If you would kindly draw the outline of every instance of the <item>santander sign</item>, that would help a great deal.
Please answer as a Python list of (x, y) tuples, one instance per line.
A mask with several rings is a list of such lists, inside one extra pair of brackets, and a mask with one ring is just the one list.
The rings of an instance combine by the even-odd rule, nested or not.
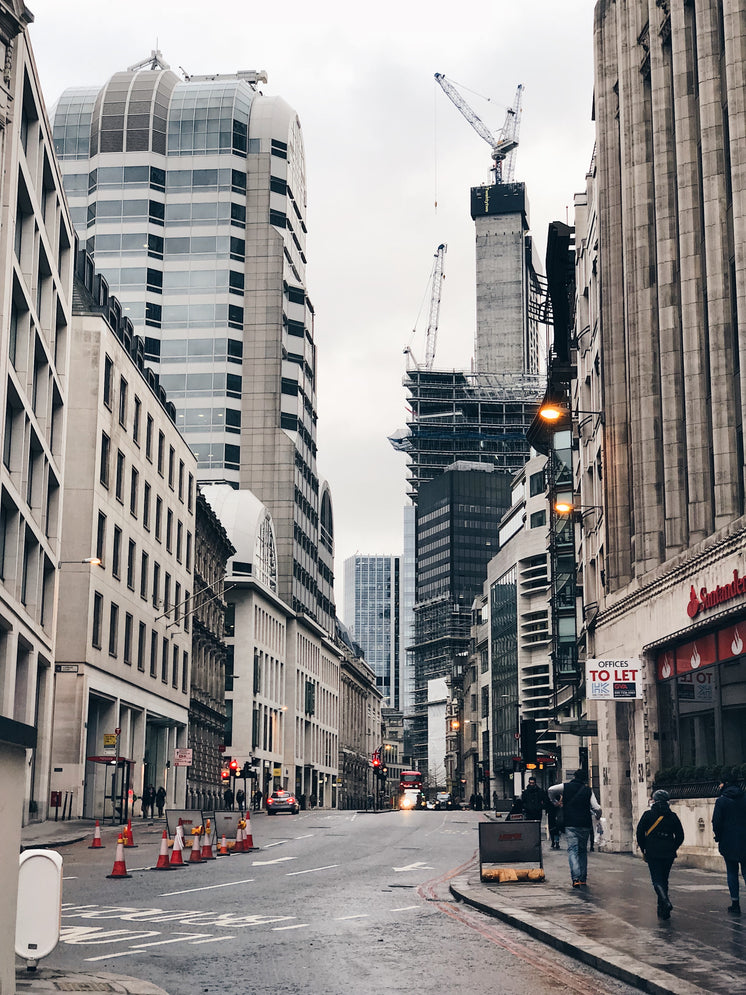
[(746, 577), (741, 577), (737, 569), (733, 569), (733, 580), (723, 585), (717, 585), (711, 592), (705, 587), (700, 588), (699, 592), (691, 585), (689, 601), (687, 607), (687, 613), (692, 620), (701, 612), (718, 606), (737, 597), (746, 593)]

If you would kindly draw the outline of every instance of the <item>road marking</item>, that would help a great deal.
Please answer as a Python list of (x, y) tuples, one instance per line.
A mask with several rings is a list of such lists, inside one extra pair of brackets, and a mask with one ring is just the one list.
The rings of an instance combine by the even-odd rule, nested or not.
[(272, 860), (264, 861), (252, 861), (252, 866), (267, 866), (297, 859), (296, 857), (290, 856), (285, 857), (277, 858)]
[(416, 905), (411, 906), (395, 908), (390, 910), (392, 912), (399, 912), (413, 909), (417, 909), (420, 907)]
[(172, 896), (221, 888), (254, 882), (254, 879), (244, 879), (244, 880), (215, 885), (177, 891), (169, 893), (162, 893), (156, 897), (170, 897)]
[(393, 867), (394, 872), (404, 872), (416, 870), (427, 869), (434, 869), (430, 866), (423, 862), (416, 862), (409, 865), (401, 867)]
[(342, 917), (336, 917), (334, 921), (344, 921), (358, 919), (366, 918), (370, 917), (366, 914), (356, 914), (358, 915), (353, 915)]
[(209, 939), (205, 939), (189, 941), (191, 945), (198, 945), (217, 942), (221, 942), (237, 938), (234, 936), (224, 936), (222, 935), (218, 937), (213, 937)]
[(134, 945), (131, 949), (138, 950), (161, 945), (166, 945), (182, 941), (184, 939), (193, 938), (192, 941), (198, 940), (204, 938), (209, 938), (211, 934), (196, 934), (182, 933), (173, 938), (165, 940), (157, 941), (146, 943), (139, 943)]
[(300, 923), (302, 924), (298, 924), (280, 927), (272, 927), (272, 931), (279, 931), (295, 929), (307, 927), (310, 924), (304, 924)]
[(309, 873), (316, 871), (338, 867), (340, 865), (323, 865), (325, 866), (305, 870), (296, 872), (286, 872), (286, 876), (296, 876)]
[(279, 845), (283, 845), (289, 841), (285, 840), (280, 840), (275, 842), (266, 844), (263, 845), (263, 849), (267, 849)]
[(63, 875), (63, 880), (67, 881), (68, 880), (76, 880), (79, 878), (76, 876)]
[(307, 834), (296, 837), (295, 840), (299, 840), (309, 838), (313, 838), (314, 834), (310, 833), (311, 834)]

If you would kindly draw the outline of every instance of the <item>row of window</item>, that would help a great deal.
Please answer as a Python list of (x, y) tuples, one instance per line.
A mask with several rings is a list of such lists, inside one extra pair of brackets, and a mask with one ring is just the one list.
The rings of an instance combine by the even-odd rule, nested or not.
[[(125, 611), (123, 619), (119, 604), (112, 601), (109, 605), (106, 641), (109, 656), (118, 659), (120, 654), (125, 665), (130, 666), (136, 665), (138, 672), (145, 673), (147, 667), (151, 677), (171, 686), (186, 694), (189, 689), (189, 654), (151, 628), (149, 635), (146, 623), (142, 621), (136, 623), (133, 615)], [(91, 643), (94, 648), (101, 650), (104, 646), (105, 602), (103, 594), (94, 591)]]
[[(126, 565), (126, 576), (127, 586), (134, 591), (136, 586), (136, 570), (137, 548), (135, 541), (129, 538), (125, 565), (124, 560), (124, 541), (122, 528), (114, 525), (111, 549), (111, 566), (113, 578), (120, 580), (122, 576), (122, 570)], [(163, 601), (161, 601), (160, 581), (161, 567), (154, 559), (152, 593), (153, 605), (158, 608), (163, 604), (165, 613), (170, 615), (171, 605), (171, 575), (166, 571), (165, 576)], [(108, 521), (105, 513), (99, 511), (97, 523), (96, 556), (104, 568), (109, 561), (108, 530)], [(140, 570), (140, 596), (145, 600), (148, 596), (149, 568), (150, 554), (142, 550)], [(169, 508), (166, 520), (166, 539), (167, 551), (171, 553), (173, 546), (173, 516)], [(179, 520), (176, 531), (176, 556), (178, 563), (182, 560), (183, 526)], [(192, 539), (191, 533), (187, 532), (185, 547), (186, 561), (185, 566), (187, 571), (191, 573)], [(178, 606), (182, 603), (181, 592), (181, 585), (177, 582), (174, 589), (175, 622), (179, 621), (180, 611)], [(156, 539), (161, 542), (160, 534), (157, 530)], [(185, 628), (189, 627), (185, 619)]]

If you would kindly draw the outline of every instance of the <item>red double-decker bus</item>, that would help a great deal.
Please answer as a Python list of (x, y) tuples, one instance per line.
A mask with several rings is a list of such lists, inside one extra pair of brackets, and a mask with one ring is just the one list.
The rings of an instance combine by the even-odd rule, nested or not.
[(414, 770), (405, 770), (400, 773), (399, 788), (399, 809), (409, 809), (422, 807), (424, 803), (424, 797), (422, 791), (422, 776), (421, 772)]

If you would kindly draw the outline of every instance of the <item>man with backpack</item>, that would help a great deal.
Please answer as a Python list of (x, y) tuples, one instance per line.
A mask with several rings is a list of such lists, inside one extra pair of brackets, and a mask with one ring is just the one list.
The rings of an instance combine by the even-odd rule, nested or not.
[(586, 782), (587, 778), (582, 768), (574, 771), (573, 780), (551, 786), (548, 791), (549, 801), (562, 806), (569, 864), (573, 887), (584, 887), (587, 883), (587, 854), (589, 838), (592, 832), (593, 817), (600, 818), (602, 810), (593, 792)]
[(678, 816), (670, 809), (669, 803), (670, 795), (664, 790), (660, 789), (655, 791), (652, 797), (652, 805), (640, 818), (636, 831), (637, 842), (647, 863), (653, 887), (658, 899), (657, 912), (658, 918), (669, 919), (672, 905), (668, 895), (669, 874), (678, 850), (684, 839), (684, 832)]

